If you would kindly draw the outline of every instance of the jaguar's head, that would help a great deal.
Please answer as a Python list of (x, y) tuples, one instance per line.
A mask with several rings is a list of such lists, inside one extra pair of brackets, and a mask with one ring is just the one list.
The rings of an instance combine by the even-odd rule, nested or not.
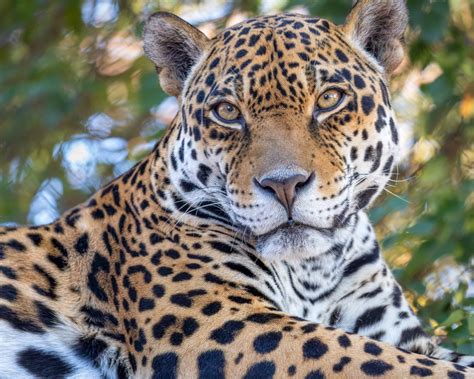
[(169, 149), (170, 178), (184, 199), (193, 204), (218, 204), (237, 227), (256, 236), (258, 251), (266, 258), (297, 257), (322, 254), (337, 231), (346, 227), (350, 216), (369, 205), (387, 182), (396, 156), (398, 137), (387, 87), (387, 77), (403, 60), (403, 34), (408, 20), (404, 0), (361, 0), (353, 7), (344, 25), (338, 26), (324, 19), (290, 14), (255, 18), (225, 30), (211, 40), (177, 16), (165, 13), (153, 14), (145, 26), (144, 45), (146, 53), (156, 65), (163, 90), (179, 99), (176, 140)]

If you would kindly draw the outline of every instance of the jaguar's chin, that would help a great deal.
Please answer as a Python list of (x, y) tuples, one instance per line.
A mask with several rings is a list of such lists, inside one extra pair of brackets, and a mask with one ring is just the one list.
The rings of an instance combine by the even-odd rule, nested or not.
[(264, 259), (270, 260), (281, 260), (279, 259), (292, 260), (306, 258), (322, 254), (330, 250), (334, 243), (334, 231), (330, 229), (319, 229), (305, 225), (296, 223), (287, 223), (256, 238), (256, 248), (258, 252)]

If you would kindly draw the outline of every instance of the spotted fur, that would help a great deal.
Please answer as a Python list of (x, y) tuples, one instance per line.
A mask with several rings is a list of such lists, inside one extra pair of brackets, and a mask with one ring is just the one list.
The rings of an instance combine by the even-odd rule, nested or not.
[[(362, 1), (357, 4), (341, 28), (325, 20), (298, 15), (267, 16), (253, 19), (226, 30), (211, 40), (175, 16), (161, 13), (152, 16), (145, 26), (145, 50), (155, 64), (164, 90), (180, 99), (180, 111), (169, 130), (146, 159), (50, 225), (0, 229), (0, 367), (2, 377), (107, 378), (241, 377), (248, 378), (411, 377), (464, 378), (473, 376), (473, 370), (456, 363), (432, 359), (359, 335), (345, 332), (335, 326), (383, 340), (417, 352), (438, 354), (439, 349), (426, 350), (427, 340), (414, 316), (393, 318), (393, 310), (409, 312), (406, 302), (379, 254), (377, 244), (363, 211), (384, 185), (390, 173), (398, 140), (385, 77), (400, 58), (394, 49), (401, 42), (400, 27), (389, 29), (404, 18), (390, 7), (402, 1)], [(295, 199), (285, 210), (275, 194), (260, 183), (284, 181), (292, 175), (308, 176), (294, 189)], [(327, 86), (344, 87), (344, 101), (334, 113), (314, 114), (315, 99)], [(239, 124), (223, 126), (210, 116), (212, 100), (236, 102), (243, 116)], [(380, 333), (385, 325), (398, 322), (401, 330), (417, 329), (412, 334)], [(372, 32), (360, 16), (371, 14)], [(362, 304), (358, 315), (350, 304)]]

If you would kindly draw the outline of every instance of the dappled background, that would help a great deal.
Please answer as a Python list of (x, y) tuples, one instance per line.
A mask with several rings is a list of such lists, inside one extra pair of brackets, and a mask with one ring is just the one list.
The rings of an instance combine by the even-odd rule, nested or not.
[[(125, 0), (3, 0), (0, 4), (1, 23), (0, 28), (0, 225), (31, 224), (35, 225), (51, 222), (67, 209), (84, 200), (106, 182), (125, 171), (151, 150), (176, 112), (176, 102), (161, 91), (152, 65), (143, 55), (140, 39), (143, 20), (155, 10), (172, 11), (199, 27), (209, 36), (252, 15), (287, 10), (324, 16), (341, 24), (351, 5), (350, 0), (175, 1)], [(474, 355), (474, 2), (470, 0), (408, 0), (410, 11), (410, 29), (407, 35), (408, 55), (393, 81), (394, 103), (398, 117), (402, 147), (397, 170), (385, 193), (370, 212), (388, 260), (415, 310), (425, 322), (426, 329), (443, 339), (444, 345)]]

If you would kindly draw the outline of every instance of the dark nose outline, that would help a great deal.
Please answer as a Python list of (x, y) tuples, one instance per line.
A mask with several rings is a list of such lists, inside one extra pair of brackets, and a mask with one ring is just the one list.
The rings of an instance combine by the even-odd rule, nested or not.
[(296, 192), (297, 188), (302, 188), (311, 182), (314, 177), (314, 172), (309, 175), (297, 174), (292, 175), (286, 178), (265, 178), (259, 181), (260, 180), (254, 179), (257, 185), (267, 191), (271, 191), (279, 202), (286, 210), (289, 220), (292, 220), (292, 209), (296, 196)]

